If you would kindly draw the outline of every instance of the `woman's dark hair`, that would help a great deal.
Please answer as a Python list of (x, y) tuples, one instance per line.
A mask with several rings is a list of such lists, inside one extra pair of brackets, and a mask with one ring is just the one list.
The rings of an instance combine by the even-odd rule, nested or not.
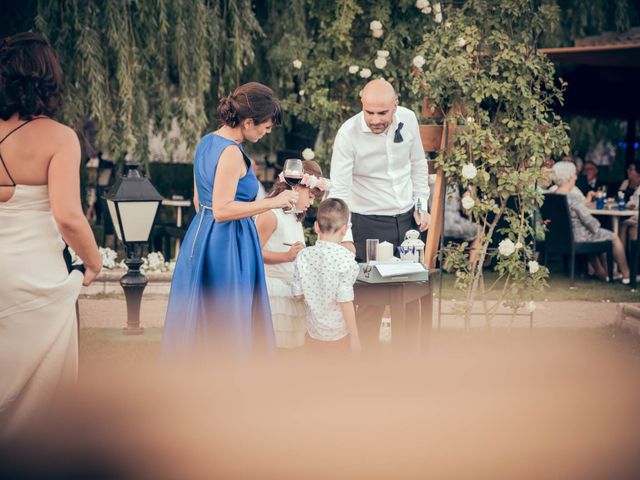
[(255, 82), (250, 82), (238, 87), (228, 96), (222, 99), (218, 105), (217, 112), (220, 119), (224, 124), (230, 127), (237, 127), (244, 119), (253, 119), (255, 124), (260, 124), (271, 119), (276, 126), (282, 124), (282, 110), (279, 102), (270, 88), (262, 84)]
[[(312, 160), (302, 160), (303, 168), (303, 173), (316, 176), (317, 177), (322, 177), (322, 170), (318, 163)], [(285, 182), (276, 177), (276, 179), (272, 187), (267, 196), (270, 198), (278, 195), (289, 188)], [(312, 188), (311, 191), (316, 198), (320, 198), (324, 193), (323, 191), (317, 188)], [(302, 221), (307, 213), (296, 213), (296, 217), (298, 221)]]
[(42, 35), (29, 32), (24, 32), (0, 40), (0, 118), (6, 120), (16, 113), (24, 120), (40, 115), (53, 116), (61, 108), (63, 100), (61, 81), (62, 74), (58, 57), (53, 49)]

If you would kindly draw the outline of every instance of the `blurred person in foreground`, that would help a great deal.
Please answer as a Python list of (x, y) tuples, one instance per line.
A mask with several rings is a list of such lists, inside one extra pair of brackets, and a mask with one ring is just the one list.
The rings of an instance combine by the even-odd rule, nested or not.
[[(62, 105), (61, 70), (56, 53), (42, 36), (34, 33), (21, 33), (0, 41), (0, 54), (0, 437), (14, 434), (36, 413), (47, 406), (65, 383), (75, 381), (78, 368), (78, 349), (76, 303), (82, 285), (89, 285), (101, 270), (102, 262), (93, 234), (81, 207), (79, 174), (81, 155), (78, 137), (72, 129), (52, 119)], [(84, 275), (78, 270), (70, 270), (63, 257), (66, 242), (84, 262)]]

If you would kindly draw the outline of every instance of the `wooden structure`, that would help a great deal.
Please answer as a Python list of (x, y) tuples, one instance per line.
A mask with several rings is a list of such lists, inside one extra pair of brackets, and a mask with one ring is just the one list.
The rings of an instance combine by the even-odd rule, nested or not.
[(608, 32), (598, 35), (576, 40), (573, 47), (540, 49), (556, 64), (557, 75), (563, 78), (568, 84), (564, 97), (564, 104), (558, 106), (559, 113), (574, 114), (606, 118), (619, 118), (627, 120), (626, 149), (626, 164), (631, 163), (635, 157), (635, 144), (637, 140), (636, 122), (640, 117), (640, 90), (637, 85), (640, 74), (640, 27), (635, 27), (625, 32)]
[[(424, 262), (429, 269), (434, 269), (439, 248), (443, 225), (443, 216), (445, 199), (446, 181), (442, 169), (435, 170), (436, 179), (431, 194), (432, 201), (431, 206), (431, 222), (427, 234)], [(452, 147), (457, 123), (453, 121), (445, 121), (441, 124), (420, 125), (420, 133), (424, 151), (428, 153), (439, 152)], [(431, 99), (425, 98), (422, 111), (423, 117), (439, 120), (444, 118), (444, 113), (441, 109), (432, 106)], [(429, 161), (431, 173), (434, 169), (434, 162)]]

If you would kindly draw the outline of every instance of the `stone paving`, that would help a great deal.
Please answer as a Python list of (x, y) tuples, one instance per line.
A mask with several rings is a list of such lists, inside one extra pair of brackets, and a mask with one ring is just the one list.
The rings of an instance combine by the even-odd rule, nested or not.
[[(615, 321), (617, 303), (609, 302), (586, 302), (576, 301), (550, 302), (538, 302), (533, 318), (534, 327), (557, 328), (594, 328), (609, 325)], [(126, 323), (126, 303), (123, 295), (87, 295), (80, 297), (80, 322), (82, 328), (114, 328), (123, 327)], [(141, 322), (144, 327), (162, 327), (168, 299), (167, 295), (151, 293), (145, 293), (141, 309)], [(463, 319), (455, 316), (443, 316), (441, 323), (442, 328), (463, 328)], [(495, 319), (493, 325), (497, 327), (508, 327), (511, 321), (511, 316), (502, 316)], [(529, 327), (529, 317), (515, 317), (512, 327)], [(485, 326), (483, 316), (474, 316), (470, 326), (480, 328)], [(452, 311), (454, 304), (450, 301), (445, 301), (442, 308), (444, 312)], [(437, 298), (434, 302), (434, 327), (437, 327)], [(481, 307), (479, 302), (474, 311), (480, 311)]]

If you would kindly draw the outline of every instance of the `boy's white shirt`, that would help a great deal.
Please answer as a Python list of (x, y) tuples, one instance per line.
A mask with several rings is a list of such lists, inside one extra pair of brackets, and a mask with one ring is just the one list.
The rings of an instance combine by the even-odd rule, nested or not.
[(357, 277), (359, 269), (352, 253), (340, 245), (335, 243), (318, 240), (315, 246), (306, 248), (299, 252), (295, 262), (292, 291), (293, 296), (303, 295), (308, 309), (307, 322), (308, 333), (311, 338), (324, 341), (335, 341), (345, 337), (349, 332), (338, 303), (353, 301), (354, 297), (353, 285)]

